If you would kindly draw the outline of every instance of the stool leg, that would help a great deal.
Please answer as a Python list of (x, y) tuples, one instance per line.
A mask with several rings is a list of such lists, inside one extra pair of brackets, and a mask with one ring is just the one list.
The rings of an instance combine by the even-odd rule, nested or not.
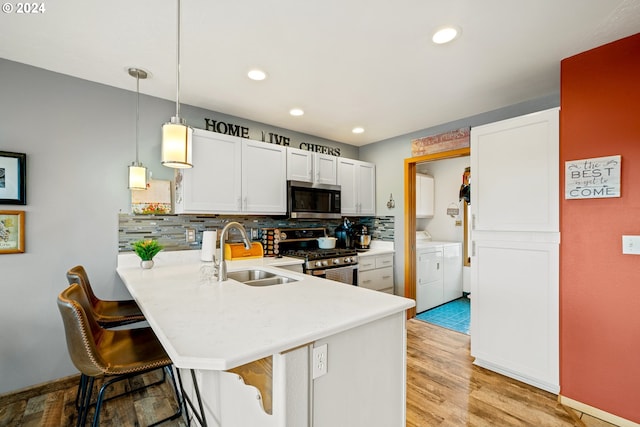
[(80, 405), (78, 409), (78, 414), (77, 427), (83, 427), (86, 423), (87, 416), (91, 405), (91, 401), (94, 382), (94, 377), (86, 377), (85, 375), (85, 379), (82, 383), (81, 401)]

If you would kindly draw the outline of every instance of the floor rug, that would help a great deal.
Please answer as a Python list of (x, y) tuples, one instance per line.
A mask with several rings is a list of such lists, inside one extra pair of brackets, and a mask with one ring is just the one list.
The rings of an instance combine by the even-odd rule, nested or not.
[(470, 303), (469, 298), (463, 297), (450, 302), (423, 312), (417, 315), (416, 319), (469, 335), (470, 313)]

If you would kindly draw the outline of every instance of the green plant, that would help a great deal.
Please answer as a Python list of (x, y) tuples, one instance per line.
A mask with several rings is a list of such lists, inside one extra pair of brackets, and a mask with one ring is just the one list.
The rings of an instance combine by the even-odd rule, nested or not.
[(154, 240), (140, 240), (132, 243), (131, 245), (136, 254), (144, 261), (152, 260), (154, 256), (164, 248), (164, 247)]

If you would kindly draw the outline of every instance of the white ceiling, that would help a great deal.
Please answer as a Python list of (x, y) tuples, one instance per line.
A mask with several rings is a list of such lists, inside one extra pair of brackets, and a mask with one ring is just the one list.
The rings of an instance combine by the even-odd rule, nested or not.
[[(559, 91), (560, 60), (640, 31), (640, 0), (228, 0), (182, 0), (181, 103), (200, 107), (358, 146), (415, 131)], [(133, 66), (150, 71), (150, 79), (141, 82), (141, 93), (176, 101), (176, 0), (42, 0), (46, 12), (36, 15), (0, 14), (0, 57), (124, 89), (135, 91), (135, 82), (125, 70)], [(462, 28), (462, 36), (449, 45), (434, 45), (430, 39), (435, 28), (452, 23)], [(269, 79), (259, 82), (249, 80), (245, 73), (254, 66), (266, 70)], [(293, 106), (305, 109), (305, 116), (293, 117), (287, 113)], [(355, 125), (365, 127), (365, 133), (356, 136), (350, 132)]]

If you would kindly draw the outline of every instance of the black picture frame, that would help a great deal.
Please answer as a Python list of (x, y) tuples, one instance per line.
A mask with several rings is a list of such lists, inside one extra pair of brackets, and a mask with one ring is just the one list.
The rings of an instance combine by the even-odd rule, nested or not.
[(26, 154), (0, 151), (0, 205), (26, 205)]

